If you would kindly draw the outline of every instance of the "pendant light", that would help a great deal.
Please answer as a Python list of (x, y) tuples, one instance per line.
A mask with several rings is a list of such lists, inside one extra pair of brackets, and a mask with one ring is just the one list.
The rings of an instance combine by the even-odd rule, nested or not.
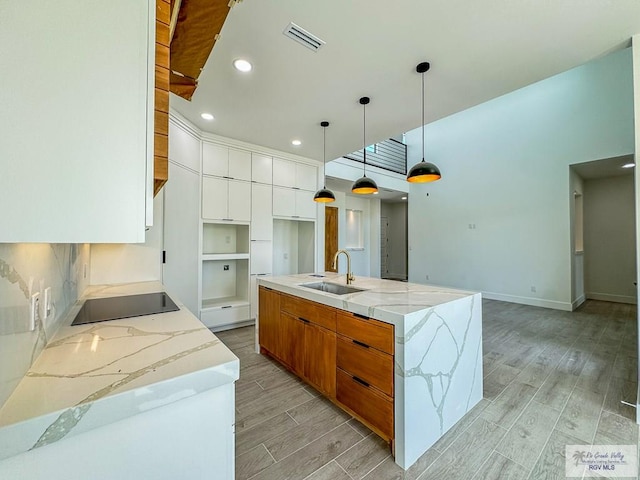
[(352, 193), (361, 194), (370, 194), (378, 191), (378, 187), (374, 180), (371, 179), (366, 176), (366, 106), (370, 101), (370, 97), (361, 97), (359, 102), (363, 107), (363, 177), (362, 177), (355, 181), (352, 187)]
[(323, 188), (317, 191), (314, 196), (314, 201), (321, 203), (329, 203), (335, 201), (335, 197), (334, 193), (330, 190), (326, 188), (326, 129), (329, 125), (329, 121), (322, 121), (320, 124), (323, 129)]
[(414, 165), (410, 170), (407, 176), (407, 181), (413, 183), (423, 183), (435, 181), (441, 179), (441, 174), (437, 166), (430, 162), (426, 162), (424, 158), (425, 154), (425, 117), (424, 80), (425, 74), (429, 69), (431, 65), (427, 62), (422, 62), (416, 66), (416, 71), (422, 75), (422, 161)]

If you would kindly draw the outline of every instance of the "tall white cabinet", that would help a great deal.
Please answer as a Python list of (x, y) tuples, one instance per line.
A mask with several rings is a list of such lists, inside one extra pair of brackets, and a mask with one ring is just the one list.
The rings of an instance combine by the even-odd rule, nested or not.
[(58, 0), (0, 1), (0, 69), (3, 73), (0, 95), (0, 170), (2, 177), (2, 198), (14, 208), (0, 208), (0, 242), (93, 243), (132, 243), (145, 241), (145, 225), (153, 223), (153, 121), (155, 54), (155, 1), (145, 0)]
[[(170, 128), (170, 169), (177, 172), (175, 182), (172, 175), (165, 188), (165, 244), (167, 248), (164, 281), (209, 328), (216, 330), (232, 328), (253, 322), (257, 312), (257, 278), (283, 270), (277, 264), (282, 256), (273, 252), (289, 251), (279, 244), (292, 235), (282, 235), (278, 224), (304, 222), (306, 235), (299, 235), (305, 245), (297, 250), (312, 254), (299, 265), (307, 271), (315, 271), (315, 225), (317, 210), (313, 197), (318, 181), (317, 165), (294, 159), (286, 159), (254, 146), (220, 138), (210, 139), (185, 122), (172, 117)], [(294, 209), (285, 211), (284, 203), (289, 203)], [(274, 243), (274, 225), (279, 233)]]

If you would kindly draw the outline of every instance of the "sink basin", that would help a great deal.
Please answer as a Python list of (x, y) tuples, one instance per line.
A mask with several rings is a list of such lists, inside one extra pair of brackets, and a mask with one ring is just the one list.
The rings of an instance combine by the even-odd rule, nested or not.
[(359, 292), (363, 291), (363, 289), (356, 288), (342, 284), (338, 284), (326, 282), (316, 282), (312, 283), (303, 284), (299, 285), (301, 286), (321, 291), (338, 295), (342, 295)]

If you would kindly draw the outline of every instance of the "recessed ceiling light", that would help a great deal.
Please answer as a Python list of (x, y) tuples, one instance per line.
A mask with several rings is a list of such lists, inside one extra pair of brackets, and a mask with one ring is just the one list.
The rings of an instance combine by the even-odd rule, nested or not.
[(235, 59), (233, 63), (234, 66), (238, 71), (246, 73), (252, 70), (252, 64), (248, 61), (244, 59)]
[(202, 112), (201, 117), (205, 120), (211, 121), (214, 120), (214, 116), (212, 114), (208, 113), (203, 113)]
[(293, 146), (299, 146), (303, 143), (299, 140), (297, 139), (293, 139), (295, 140), (291, 140), (293, 141), (291, 142)]
[(404, 196), (400, 198), (403, 200), (407, 200), (407, 198), (408, 197)]
[(628, 164), (624, 164), (621, 168), (631, 168), (635, 167), (635, 164), (633, 163), (626, 163)]

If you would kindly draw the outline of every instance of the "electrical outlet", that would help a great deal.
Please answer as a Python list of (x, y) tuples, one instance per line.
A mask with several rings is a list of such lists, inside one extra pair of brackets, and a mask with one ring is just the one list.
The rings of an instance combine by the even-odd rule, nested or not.
[(228, 266), (230, 265), (224, 265), (223, 269), (224, 271), (228, 271), (230, 267)]
[(536, 293), (536, 291), (537, 291), (535, 286), (531, 286), (531, 291), (532, 293)]
[(48, 287), (44, 289), (44, 300), (43, 298), (44, 313), (43, 318), (47, 318), (50, 316), (52, 308), (51, 287)]
[(34, 331), (36, 327), (36, 320), (39, 314), (39, 307), (40, 293), (36, 292), (31, 295), (29, 315), (29, 330)]
[(226, 244), (230, 244), (230, 236), (226, 235), (228, 236), (225, 236), (225, 242)]
[(426, 280), (429, 280), (429, 275), (426, 275)]
[(285, 253), (283, 254), (284, 260), (288, 260), (289, 256), (288, 253)]

